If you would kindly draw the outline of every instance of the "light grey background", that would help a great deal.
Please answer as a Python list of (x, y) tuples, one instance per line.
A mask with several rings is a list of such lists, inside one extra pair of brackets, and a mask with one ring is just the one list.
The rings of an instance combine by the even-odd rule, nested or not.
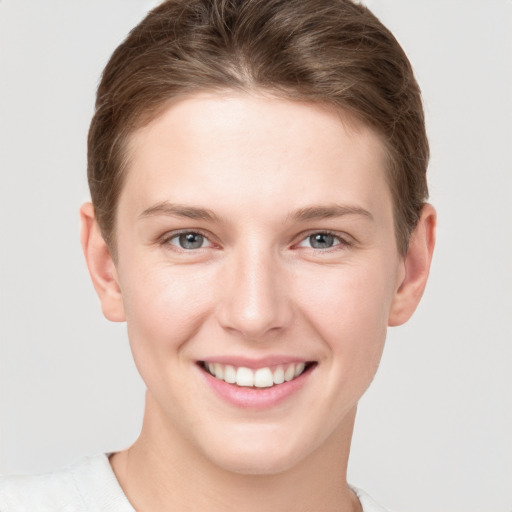
[[(379, 375), (360, 405), (350, 467), (350, 480), (393, 510), (405, 512), (511, 512), (512, 467), (512, 321), (511, 223), (512, 125), (512, 2), (508, 0), (465, 1), (370, 0), (366, 2), (395, 34), (410, 57), (423, 90), (432, 152), (430, 171), (431, 199), (439, 213), (438, 242), (430, 282), (422, 304), (410, 324), (391, 330)], [(78, 207), (87, 198), (85, 141), (99, 75), (114, 47), (155, 2), (147, 0), (0, 0), (0, 272), (0, 429), (0, 472), (27, 472), (53, 469), (85, 454), (117, 450), (131, 444), (140, 429), (144, 388), (131, 360), (124, 326), (103, 320), (79, 247)]]

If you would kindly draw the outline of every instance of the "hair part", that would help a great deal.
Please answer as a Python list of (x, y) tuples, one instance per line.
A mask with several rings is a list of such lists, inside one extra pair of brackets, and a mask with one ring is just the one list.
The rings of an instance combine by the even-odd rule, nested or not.
[(96, 111), (91, 123), (88, 141), (88, 180), (97, 220), (105, 240), (115, 257), (116, 211), (126, 172), (128, 139), (133, 132), (155, 119), (172, 100), (200, 91), (258, 91), (289, 99), (332, 106), (370, 127), (381, 137), (388, 154), (387, 178), (393, 202), (396, 239), (400, 254), (406, 254), (410, 235), (416, 225), (428, 195), (426, 176), (429, 154), (420, 90), (407, 57), (393, 35), (368, 9), (349, 0), (167, 0), (151, 11), (130, 33), (113, 54), (105, 69), (97, 92)]

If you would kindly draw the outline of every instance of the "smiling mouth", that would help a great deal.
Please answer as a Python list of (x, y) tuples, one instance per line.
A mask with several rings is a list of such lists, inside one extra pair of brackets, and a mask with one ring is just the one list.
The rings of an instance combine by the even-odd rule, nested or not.
[(314, 362), (300, 362), (281, 365), (274, 367), (264, 367), (256, 369), (251, 369), (243, 366), (237, 367), (227, 364), (213, 363), (205, 361), (200, 361), (199, 366), (205, 371), (217, 379), (240, 387), (263, 388), (268, 388), (292, 381), (311, 369), (318, 363)]

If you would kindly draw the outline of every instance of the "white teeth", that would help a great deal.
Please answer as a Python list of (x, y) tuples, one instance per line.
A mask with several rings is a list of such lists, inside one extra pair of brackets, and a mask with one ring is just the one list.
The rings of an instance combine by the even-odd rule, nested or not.
[(281, 384), (289, 381), (301, 375), (304, 371), (306, 366), (304, 362), (292, 363), (286, 366), (281, 365), (272, 370), (268, 367), (260, 368), (255, 370), (245, 367), (240, 367), (236, 368), (231, 365), (225, 365), (218, 363), (205, 363), (205, 366), (212, 375), (218, 379), (231, 384), (235, 384), (239, 386), (248, 387), (266, 388)]
[(232, 384), (236, 383), (236, 369), (232, 366), (230, 365), (226, 365), (224, 371), (224, 378), (225, 382)]
[(225, 379), (224, 378), (224, 369), (222, 365), (217, 363), (214, 366), (214, 373), (217, 378), (221, 380)]
[(293, 379), (295, 375), (295, 365), (293, 364), (291, 364), (286, 370), (284, 374), (284, 378), (287, 382)]
[(282, 384), (284, 381), (284, 370), (282, 366), (280, 366), (274, 371), (273, 376), (273, 380), (274, 384)]
[(254, 386), (259, 388), (270, 387), (274, 385), (273, 378), (273, 374), (269, 368), (262, 368), (257, 370), (254, 374)]
[(305, 368), (305, 363), (302, 362), (297, 364), (295, 369), (294, 376), (295, 377), (299, 376), (304, 370)]
[(254, 384), (254, 374), (252, 370), (248, 368), (242, 367), (238, 367), (236, 374), (236, 385), (241, 386), (252, 387)]

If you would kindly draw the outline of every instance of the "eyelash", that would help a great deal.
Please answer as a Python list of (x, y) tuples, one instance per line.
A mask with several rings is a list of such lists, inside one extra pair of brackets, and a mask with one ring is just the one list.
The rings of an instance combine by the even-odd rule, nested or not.
[(333, 237), (337, 242), (333, 246), (326, 248), (317, 248), (309, 246), (308, 248), (310, 248), (319, 253), (324, 253), (333, 251), (351, 246), (353, 244), (347, 237), (343, 237), (338, 233), (326, 230), (328, 231), (315, 231), (307, 233), (301, 240), (297, 245), (302, 246), (301, 244), (310, 239), (314, 236), (321, 235)]
[[(160, 241), (160, 245), (171, 245), (181, 252), (188, 253), (214, 246), (210, 239), (208, 234), (199, 230), (182, 230), (165, 235)], [(324, 248), (306, 247), (312, 249), (317, 253), (323, 253), (330, 252), (352, 246), (354, 242), (333, 231), (323, 230), (321, 231), (314, 231), (302, 234), (299, 243), (293, 245), (296, 247), (304, 247), (301, 244), (316, 235), (332, 236), (336, 242), (332, 247)], [(201, 235), (209, 244), (208, 246), (195, 249), (187, 249), (171, 243), (172, 240), (177, 239), (183, 235)]]
[[(205, 233), (200, 230), (182, 230), (180, 231), (176, 231), (165, 235), (160, 241), (160, 245), (171, 245), (180, 251), (185, 253), (199, 250), (204, 249), (212, 245), (213, 245), (208, 234)], [(205, 247), (201, 247), (196, 249), (186, 249), (181, 247), (176, 244), (172, 244), (171, 241), (178, 238), (183, 235), (199, 235), (203, 237), (210, 245)]]

